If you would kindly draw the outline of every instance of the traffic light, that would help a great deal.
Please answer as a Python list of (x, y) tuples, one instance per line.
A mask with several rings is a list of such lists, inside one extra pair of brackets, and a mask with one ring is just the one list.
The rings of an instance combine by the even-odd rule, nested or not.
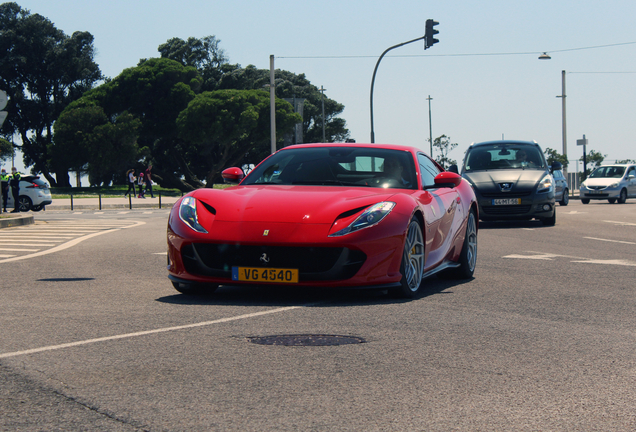
[(439, 31), (433, 28), (440, 23), (431, 19), (426, 20), (425, 44), (425, 50), (440, 41), (433, 36), (439, 33)]

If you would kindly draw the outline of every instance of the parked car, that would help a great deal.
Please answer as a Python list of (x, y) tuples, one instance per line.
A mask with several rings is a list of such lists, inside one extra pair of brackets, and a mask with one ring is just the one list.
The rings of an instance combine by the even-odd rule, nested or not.
[[(549, 167), (538, 142), (502, 140), (471, 144), (466, 152), (461, 171), (461, 175), (471, 183), (477, 197), (479, 208), (479, 217), (483, 220), (538, 219), (548, 226), (555, 226), (556, 220), (554, 179), (551, 173), (562, 169), (561, 163), (555, 162)], [(458, 171), (455, 165), (450, 171)]]
[(558, 202), (560, 206), (567, 206), (569, 202), (569, 189), (566, 177), (561, 169), (553, 169), (552, 173), (555, 184), (555, 201)]
[[(29, 176), (21, 176), (18, 204), (18, 211), (25, 212), (31, 210), (36, 212), (43, 210), (45, 206), (52, 203), (52, 199), (48, 183), (40, 179), (40, 176)], [(9, 189), (7, 210), (15, 208), (11, 189)]]
[(264, 284), (283, 284), (296, 287), (379, 288), (390, 290), (403, 297), (413, 297), (419, 292), (424, 277), (441, 272), (462, 278), (471, 278), (476, 267), (478, 212), (472, 187), (456, 173), (447, 172), (418, 148), (372, 144), (335, 144), (308, 144), (289, 146), (268, 157), (246, 176), (240, 167), (228, 168), (221, 173), (226, 181), (240, 184), (224, 189), (203, 188), (189, 193), (174, 204), (169, 217), (167, 233), (169, 278), (176, 289), (185, 294), (212, 293), (219, 285)]
[(580, 186), (580, 199), (583, 204), (587, 204), (592, 200), (603, 200), (607, 199), (609, 203), (625, 203), (628, 198), (636, 198), (636, 164), (614, 164), (612, 165), (604, 165), (596, 168)]

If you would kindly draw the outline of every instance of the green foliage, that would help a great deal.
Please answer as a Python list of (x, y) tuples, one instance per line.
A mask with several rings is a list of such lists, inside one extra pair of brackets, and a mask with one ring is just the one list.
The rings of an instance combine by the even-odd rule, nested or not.
[(433, 147), (438, 149), (440, 155), (436, 161), (446, 169), (451, 165), (457, 164), (457, 161), (448, 157), (448, 154), (459, 145), (456, 143), (451, 143), (450, 137), (447, 137), (446, 135), (442, 135), (434, 139), (433, 143)]
[(13, 148), (12, 143), (7, 140), (3, 138), (0, 138), (0, 161), (5, 161), (12, 157), (13, 153)]
[[(220, 172), (228, 166), (237, 165), (242, 161), (246, 153), (251, 152), (265, 155), (269, 154), (270, 144), (270, 101), (268, 93), (262, 90), (220, 90), (212, 92), (205, 92), (197, 96), (179, 116), (177, 122), (180, 137), (188, 144), (186, 157), (191, 163), (190, 168), (201, 176), (205, 175), (206, 183), (210, 188), (218, 179)], [(276, 126), (278, 131), (290, 130), (296, 122), (300, 121), (300, 116), (294, 113), (291, 105), (277, 98), (276, 103)]]
[(636, 160), (632, 159), (623, 159), (621, 160), (617, 160), (616, 163), (619, 164), (636, 164)]
[(213, 36), (208, 36), (201, 39), (190, 37), (185, 41), (179, 38), (172, 38), (157, 48), (162, 58), (167, 58), (180, 62), (182, 65), (195, 67), (199, 72), (203, 78), (202, 89), (204, 91), (216, 90), (223, 73), (220, 67), (228, 63), (224, 51), (219, 46), (220, 41)]
[(33, 166), (32, 172), (41, 172), (52, 185), (69, 185), (68, 172), (56, 172), (56, 178), (52, 177), (49, 162), (48, 147), (52, 141), (52, 126), (66, 105), (76, 99), (103, 76), (94, 60), (93, 37), (89, 32), (75, 32), (69, 37), (55, 27), (51, 21), (37, 14), (32, 14), (14, 2), (0, 4), (0, 82), (0, 87), (7, 91), (9, 98), (7, 109), (9, 115), (1, 130), (2, 135), (10, 136), (16, 133), (20, 135), (25, 166)]
[(546, 148), (544, 152), (548, 165), (550, 165), (554, 162), (556, 161), (561, 163), (565, 169), (566, 167), (567, 169), (568, 163), (567, 156), (560, 154), (555, 150), (550, 148)]

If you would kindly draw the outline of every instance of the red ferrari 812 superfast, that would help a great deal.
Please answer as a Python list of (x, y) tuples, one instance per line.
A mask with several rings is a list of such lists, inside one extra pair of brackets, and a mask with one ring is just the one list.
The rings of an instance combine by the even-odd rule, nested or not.
[(475, 269), (477, 253), (478, 209), (471, 185), (457, 174), (447, 171), (418, 148), (389, 145), (345, 143), (341, 144), (305, 144), (286, 147), (268, 157), (245, 177), (241, 168), (228, 168), (221, 173), (226, 181), (237, 185), (222, 189), (202, 188), (189, 193), (180, 199), (171, 210), (167, 229), (169, 277), (177, 291), (187, 294), (212, 293), (219, 285), (262, 284), (292, 285), (299, 287), (370, 288), (387, 289), (401, 296), (414, 297), (421, 288), (423, 279), (438, 272), (461, 278), (472, 278)]

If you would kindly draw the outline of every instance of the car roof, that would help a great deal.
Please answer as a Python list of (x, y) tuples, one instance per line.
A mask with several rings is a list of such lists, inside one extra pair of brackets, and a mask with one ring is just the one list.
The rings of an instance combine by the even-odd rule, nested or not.
[(477, 143), (473, 142), (469, 147), (469, 148), (482, 146), (502, 144), (517, 145), (531, 145), (539, 147), (539, 144), (535, 141), (510, 140), (504, 140), (500, 140), (486, 141)]
[(596, 168), (605, 167), (629, 167), (635, 165), (635, 164), (603, 164), (600, 166)]
[(416, 147), (402, 145), (388, 144), (366, 143), (308, 143), (306, 144), (298, 144), (290, 146), (284, 147), (282, 150), (299, 148), (320, 147), (341, 147), (374, 148), (385, 149), (398, 150), (412, 152), (419, 152), (426, 153), (425, 151)]

